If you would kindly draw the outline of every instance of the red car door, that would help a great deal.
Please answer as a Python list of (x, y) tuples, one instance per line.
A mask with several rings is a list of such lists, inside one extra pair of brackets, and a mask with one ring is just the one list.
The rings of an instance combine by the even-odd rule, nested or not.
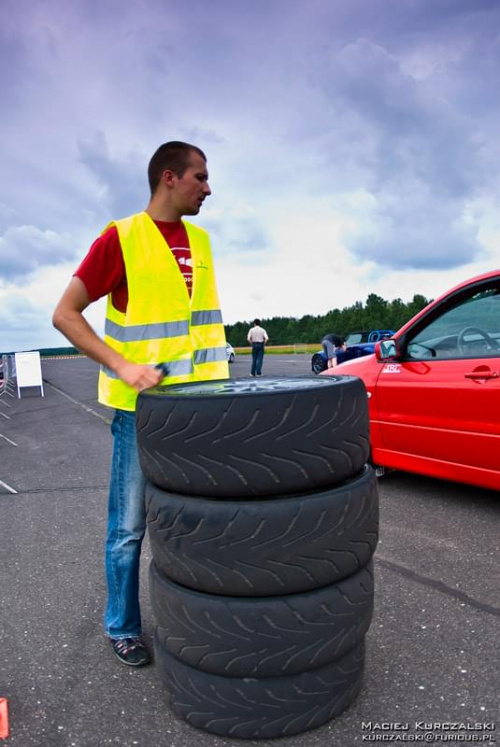
[(384, 454), (381, 463), (403, 469), (422, 471), (442, 477), (498, 487), (500, 462), (500, 287), (490, 286), (482, 290), (472, 288), (470, 294), (462, 292), (459, 299), (450, 298), (450, 305), (441, 303), (438, 310), (419, 320), (413, 329), (407, 330), (398, 361), (383, 363), (375, 387), (373, 407), (380, 440), (379, 444)]

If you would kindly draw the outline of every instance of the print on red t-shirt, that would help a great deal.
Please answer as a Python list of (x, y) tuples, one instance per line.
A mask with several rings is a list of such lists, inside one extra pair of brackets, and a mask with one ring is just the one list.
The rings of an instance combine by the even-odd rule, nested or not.
[[(128, 288), (124, 262), (116, 226), (112, 226), (93, 243), (88, 253), (74, 274), (84, 283), (89, 297), (92, 302), (111, 293), (113, 305), (118, 311), (125, 312), (128, 301)], [(165, 251), (170, 247), (178, 263), (179, 268), (184, 278), (188, 292), (191, 297), (192, 289), (192, 261), (187, 232), (182, 221), (174, 222), (154, 221), (166, 241)]]

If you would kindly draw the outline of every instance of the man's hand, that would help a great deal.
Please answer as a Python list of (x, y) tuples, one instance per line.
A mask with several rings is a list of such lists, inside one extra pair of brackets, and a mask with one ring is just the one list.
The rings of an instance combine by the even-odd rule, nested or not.
[(139, 392), (157, 385), (164, 377), (164, 373), (159, 369), (146, 364), (137, 364), (126, 361), (116, 368), (116, 373), (122, 381), (135, 389)]

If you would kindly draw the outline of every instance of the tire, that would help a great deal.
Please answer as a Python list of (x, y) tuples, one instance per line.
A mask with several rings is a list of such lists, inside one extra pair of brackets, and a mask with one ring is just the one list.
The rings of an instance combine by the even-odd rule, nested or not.
[(150, 590), (153, 610), (158, 624), (157, 636), (164, 649), (184, 663), (199, 670), (229, 677), (271, 677), (295, 674), (321, 667), (340, 658), (363, 640), (372, 619), (374, 594), (373, 565), (370, 561), (368, 566), (338, 583), (305, 593), (262, 598), (242, 598), (212, 595), (189, 590), (166, 579), (152, 562), (150, 569)]
[(311, 363), (312, 372), (315, 374), (319, 374), (323, 371), (327, 369), (327, 362), (321, 354), (317, 353), (312, 356)]
[(163, 490), (195, 496), (209, 496), (218, 498), (278, 495), (316, 490), (342, 481), (359, 472), (369, 456), (369, 426), (366, 393), (363, 383), (355, 377), (329, 377), (271, 378), (257, 381), (231, 380), (201, 382), (149, 389), (139, 394), (136, 417), (140, 462), (145, 476)]
[(269, 739), (275, 737), (288, 736), (316, 728), (339, 714), (354, 701), (362, 685), (364, 658), (364, 643), (360, 644), (341, 659), (319, 669), (285, 677), (260, 679), (248, 678), (236, 679), (202, 672), (179, 661), (170, 655), (156, 638), (155, 643), (156, 668), (160, 679), (170, 694), (172, 711), (191, 725), (222, 736), (250, 739)]
[(233, 363), (235, 359), (235, 355), (231, 353), (229, 359), (229, 361), (228, 362), (232, 364)]
[(374, 553), (378, 537), (378, 502), (377, 483), (373, 470), (366, 465), (359, 476), (328, 490), (264, 500), (240, 501), (220, 501), (166, 493), (149, 483), (146, 488), (147, 523), (153, 559), (160, 572), (179, 584), (197, 591), (233, 596), (271, 596), (297, 593), (329, 585), (351, 575), (367, 564)]

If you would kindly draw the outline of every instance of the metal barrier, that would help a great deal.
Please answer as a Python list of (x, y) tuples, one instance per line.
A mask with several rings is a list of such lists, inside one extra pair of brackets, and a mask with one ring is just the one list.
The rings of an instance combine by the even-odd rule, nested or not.
[(0, 357), (0, 395), (4, 394), (7, 390), (12, 388), (13, 384), (12, 380), (15, 375), (15, 368), (13, 356), (3, 354)]
[(0, 394), (3, 394), (6, 388), (8, 379), (8, 359), (6, 355), (2, 355), (0, 361)]

